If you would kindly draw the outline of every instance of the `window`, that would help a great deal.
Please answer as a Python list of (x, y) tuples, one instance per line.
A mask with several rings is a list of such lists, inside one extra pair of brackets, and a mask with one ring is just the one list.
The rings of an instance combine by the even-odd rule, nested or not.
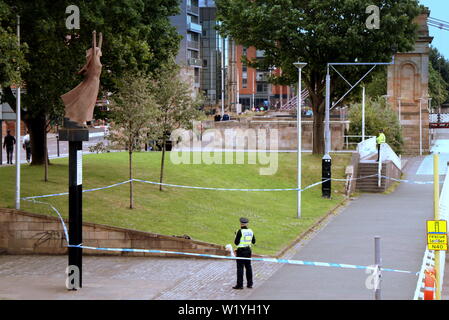
[(208, 63), (207, 59), (203, 59), (203, 67), (207, 67), (207, 61)]
[(247, 88), (247, 79), (242, 79), (242, 88)]
[(245, 47), (243, 47), (242, 51), (242, 55), (245, 56), (247, 56), (247, 48)]

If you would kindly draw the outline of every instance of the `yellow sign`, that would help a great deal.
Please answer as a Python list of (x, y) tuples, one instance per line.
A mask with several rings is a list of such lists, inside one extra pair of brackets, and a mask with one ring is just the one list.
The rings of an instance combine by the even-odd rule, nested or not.
[(438, 221), (434, 220), (432, 221), (427, 221), (427, 241), (429, 250), (448, 250), (448, 244), (447, 225), (447, 221), (443, 220)]
[(427, 233), (447, 233), (447, 221), (443, 220), (430, 220), (432, 221), (427, 221)]

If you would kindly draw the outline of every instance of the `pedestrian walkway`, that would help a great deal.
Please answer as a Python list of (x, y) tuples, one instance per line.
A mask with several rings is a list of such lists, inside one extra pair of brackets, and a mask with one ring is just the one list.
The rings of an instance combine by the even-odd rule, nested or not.
[[(381, 236), (382, 267), (419, 272), (426, 243), (425, 232), (425, 220), (432, 218), (432, 185), (402, 184), (398, 186), (394, 193), (386, 194), (363, 194), (349, 205), (341, 214), (337, 216), (302, 248), (297, 249), (292, 259), (362, 265), (374, 265), (374, 236)], [(366, 284), (369, 275), (365, 270), (345, 269), (304, 266), (299, 267), (284, 265), (267, 281), (254, 289), (248, 299), (374, 299), (373, 290), (367, 289)], [(382, 275), (382, 299), (412, 299), (417, 280), (416, 275), (385, 272)], [(405, 179), (424, 181), (432, 180), (430, 176), (415, 175), (422, 160), (422, 156), (408, 160)]]

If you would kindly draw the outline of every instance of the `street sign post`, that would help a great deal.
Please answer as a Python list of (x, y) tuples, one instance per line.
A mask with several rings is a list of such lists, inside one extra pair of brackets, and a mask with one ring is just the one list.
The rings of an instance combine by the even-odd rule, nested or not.
[(447, 251), (448, 249), (447, 223), (447, 221), (443, 220), (428, 220), (427, 223), (427, 241), (429, 250), (435, 250), (439, 251), (443, 250)]

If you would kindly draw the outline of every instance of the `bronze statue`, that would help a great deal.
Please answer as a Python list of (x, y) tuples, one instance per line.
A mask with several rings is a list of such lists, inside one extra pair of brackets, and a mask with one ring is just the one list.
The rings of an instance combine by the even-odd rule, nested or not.
[(99, 89), (102, 66), (100, 59), (102, 55), (101, 49), (102, 43), (102, 33), (99, 33), (99, 43), (97, 48), (96, 39), (96, 31), (93, 31), (93, 36), (92, 47), (86, 51), (86, 63), (78, 73), (84, 75), (84, 80), (75, 88), (61, 96), (65, 107), (64, 127), (81, 128), (85, 127), (84, 123), (92, 120), (94, 108), (97, 100)]

